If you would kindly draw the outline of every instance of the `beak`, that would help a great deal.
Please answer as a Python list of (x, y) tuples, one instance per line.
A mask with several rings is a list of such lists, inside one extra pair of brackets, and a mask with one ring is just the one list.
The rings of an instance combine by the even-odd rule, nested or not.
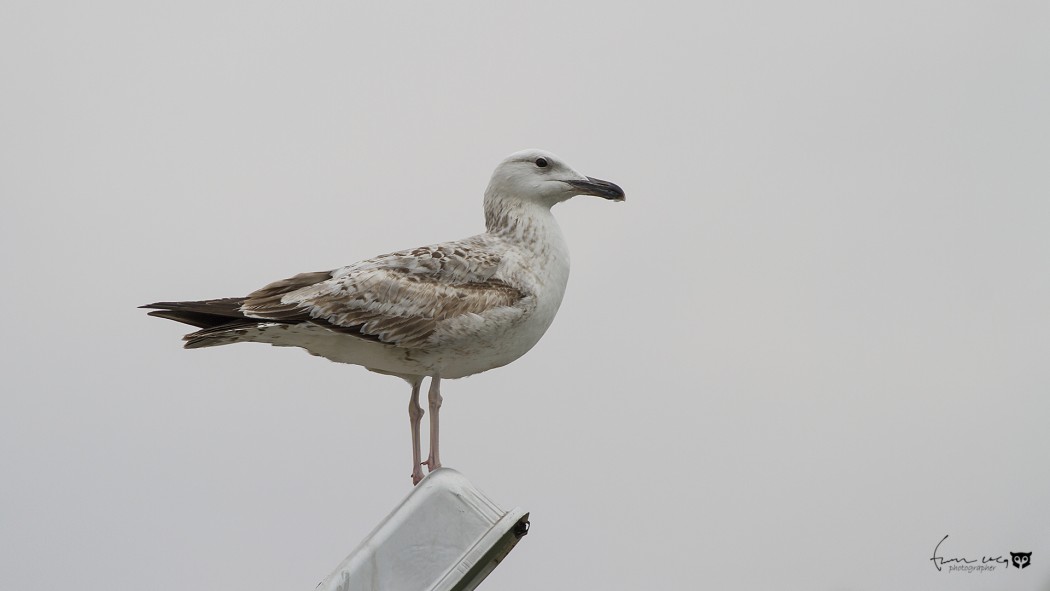
[(563, 181), (578, 190), (580, 195), (589, 195), (596, 196), (615, 201), (625, 201), (625, 192), (616, 184), (606, 181), (586, 176), (586, 180), (571, 180)]

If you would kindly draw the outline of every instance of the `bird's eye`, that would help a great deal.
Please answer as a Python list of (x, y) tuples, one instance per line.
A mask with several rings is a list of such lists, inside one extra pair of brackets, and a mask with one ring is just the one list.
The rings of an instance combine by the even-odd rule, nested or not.
[(535, 160), (535, 163), (537, 167), (544, 168), (548, 166), (548, 162), (546, 158), (540, 157)]

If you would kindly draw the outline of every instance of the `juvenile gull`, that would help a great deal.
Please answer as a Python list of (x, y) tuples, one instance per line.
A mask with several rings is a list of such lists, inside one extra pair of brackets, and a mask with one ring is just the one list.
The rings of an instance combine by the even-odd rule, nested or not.
[[(400, 377), (412, 386), (409, 408), (413, 453), (413, 484), (423, 479), (422, 464), (432, 471), (441, 466), (438, 441), (438, 412), (441, 405), (440, 381), (468, 376), (511, 363), (531, 349), (551, 324), (563, 298), (569, 272), (569, 254), (559, 227), (551, 212), (552, 206), (576, 195), (591, 195), (622, 202), (626, 195), (616, 184), (582, 175), (549, 152), (532, 149), (511, 154), (496, 167), (484, 196), (485, 232), (470, 238), (386, 254), (331, 271), (305, 273), (267, 285), (245, 297), (183, 302), (160, 302), (141, 307), (154, 310), (149, 315), (175, 320), (201, 329), (183, 337), (188, 349), (247, 342), (300, 347), (315, 355), (337, 362), (360, 365), (372, 371)], [(421, 461), (420, 422), (424, 412), (418, 401), (423, 379), (429, 376), (430, 448), (428, 460)]]

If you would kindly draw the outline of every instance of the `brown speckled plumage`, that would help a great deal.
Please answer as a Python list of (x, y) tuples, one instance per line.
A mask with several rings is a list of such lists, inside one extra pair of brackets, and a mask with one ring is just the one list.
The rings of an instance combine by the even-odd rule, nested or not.
[(331, 271), (304, 273), (268, 284), (244, 297), (186, 302), (160, 302), (146, 306), (152, 315), (183, 322), (200, 329), (185, 336), (185, 348), (201, 348), (241, 342), (257, 342), (296, 347), (337, 362), (360, 365), (377, 372), (402, 377), (412, 385), (413, 482), (420, 481), (419, 422), (423, 412), (417, 402), (423, 377), (430, 376), (431, 456), (424, 464), (432, 469), (440, 466), (437, 441), (437, 411), (441, 402), (439, 379), (464, 377), (510, 363), (532, 348), (551, 324), (561, 302), (568, 279), (569, 264), (567, 247), (549, 208), (577, 194), (590, 194), (613, 200), (623, 200), (623, 192), (614, 184), (583, 176), (547, 152), (528, 150), (510, 156), (496, 168), (484, 198), (486, 232), (466, 239), (391, 253)]

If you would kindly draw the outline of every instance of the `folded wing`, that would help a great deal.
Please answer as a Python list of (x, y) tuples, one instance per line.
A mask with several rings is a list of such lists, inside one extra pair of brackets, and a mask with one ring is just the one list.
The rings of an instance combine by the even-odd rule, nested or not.
[(247, 317), (283, 323), (313, 322), (334, 330), (405, 348), (422, 348), (444, 322), (466, 315), (482, 315), (497, 308), (513, 306), (528, 295), (494, 277), (500, 257), (477, 244), (449, 243), (386, 255), (333, 271), (319, 281), (316, 274), (305, 274), (271, 284), (249, 295), (239, 309)]

